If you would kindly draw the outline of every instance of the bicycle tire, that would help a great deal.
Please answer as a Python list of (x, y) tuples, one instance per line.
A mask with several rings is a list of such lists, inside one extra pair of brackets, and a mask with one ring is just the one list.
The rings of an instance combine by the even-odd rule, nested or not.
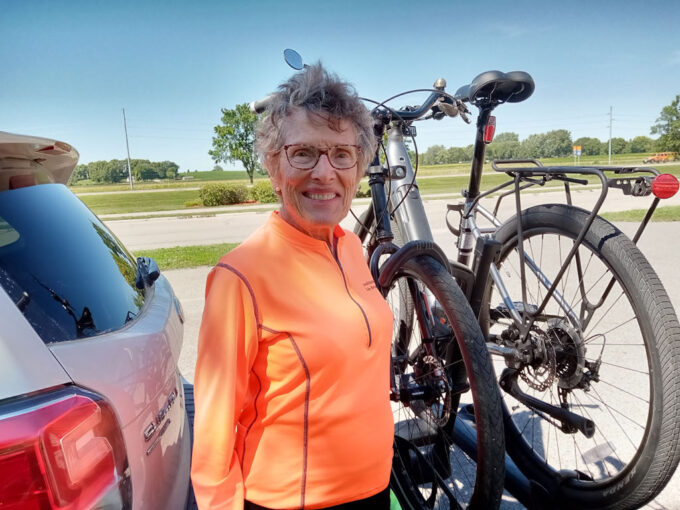
[[(532, 336), (536, 344), (544, 343), (545, 358), (540, 366), (521, 368), (526, 378), (519, 381), (523, 391), (556, 405), (566, 402), (566, 407), (594, 421), (596, 434), (590, 439), (579, 433), (564, 433), (545, 416), (522, 404), (507, 393), (502, 393), (507, 450), (522, 472), (539, 487), (543, 497), (548, 497), (551, 507), (624, 509), (640, 507), (657, 495), (670, 479), (680, 459), (678, 418), (680, 414), (680, 326), (668, 296), (655, 272), (639, 249), (618, 228), (597, 216), (578, 250), (580, 262), (574, 257), (557, 289), (578, 317), (575, 325), (568, 317), (565, 306), (560, 306), (553, 295)], [(549, 263), (547, 255), (567, 255), (590, 212), (572, 206), (552, 204), (532, 207), (521, 213), (524, 252), (537, 262), (551, 283), (560, 265)], [(518, 221), (516, 216), (499, 228), (495, 237), (502, 245), (498, 266), (513, 301), (522, 301), (518, 249)], [(493, 294), (482, 316), (495, 331), (504, 328), (506, 336), (512, 332), (501, 306), (491, 309), (500, 298)], [(523, 286), (527, 291), (527, 310), (545, 298), (545, 288), (527, 267)], [(613, 287), (586, 323), (587, 304), (597, 304), (600, 294), (612, 280)], [(494, 364), (498, 373), (507, 364), (495, 357)], [(554, 352), (552, 369), (550, 349)], [(549, 373), (555, 371), (552, 382)]]
[[(401, 392), (408, 392), (409, 383), (430, 396), (392, 403), (395, 422), (395, 444), (391, 486), (403, 508), (463, 508), (494, 509), (500, 505), (503, 489), (505, 452), (500, 395), (481, 330), (462, 292), (446, 269), (432, 257), (421, 255), (407, 260), (388, 284), (387, 298), (393, 308), (404, 302), (400, 294), (407, 287), (414, 305), (412, 334), (405, 347), (396, 323), (393, 347), (393, 370)], [(477, 452), (465, 452), (454, 441), (455, 428), (462, 425), (458, 416), (460, 396), (456, 389), (468, 388), (473, 407)], [(455, 492), (449, 496), (433, 481), (438, 477)]]

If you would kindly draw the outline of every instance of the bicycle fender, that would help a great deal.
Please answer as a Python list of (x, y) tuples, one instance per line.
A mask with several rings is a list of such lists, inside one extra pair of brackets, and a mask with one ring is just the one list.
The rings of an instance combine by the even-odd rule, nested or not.
[(404, 262), (414, 257), (425, 255), (430, 256), (440, 262), (447, 272), (451, 273), (450, 267), (448, 259), (441, 248), (435, 243), (431, 241), (415, 240), (407, 243), (396, 251), (383, 265), (380, 269), (378, 279), (378, 283), (381, 289), (389, 285), (398, 270)]

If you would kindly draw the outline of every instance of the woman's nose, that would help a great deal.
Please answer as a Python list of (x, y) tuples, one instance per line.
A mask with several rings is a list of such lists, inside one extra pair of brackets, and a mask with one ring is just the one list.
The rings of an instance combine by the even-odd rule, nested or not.
[(334, 169), (330, 162), (329, 158), (328, 153), (321, 154), (317, 163), (312, 169), (312, 177), (316, 179), (324, 180), (330, 178), (334, 175)]

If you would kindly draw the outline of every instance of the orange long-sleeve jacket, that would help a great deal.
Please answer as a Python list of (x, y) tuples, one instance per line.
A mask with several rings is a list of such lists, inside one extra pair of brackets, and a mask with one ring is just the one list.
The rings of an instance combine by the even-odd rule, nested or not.
[(307, 236), (273, 213), (265, 224), (236, 249), (224, 256), (208, 276), (205, 307), (200, 331), (194, 387), (196, 405), (192, 479), (199, 508), (242, 510), (244, 498), (268, 508), (320, 508), (367, 497), (384, 489), (388, 485), (392, 455), (393, 422), (389, 397), (389, 362), (392, 327), (392, 312), (374, 285), (357, 236), (336, 226), (337, 249), (335, 257), (325, 242)]

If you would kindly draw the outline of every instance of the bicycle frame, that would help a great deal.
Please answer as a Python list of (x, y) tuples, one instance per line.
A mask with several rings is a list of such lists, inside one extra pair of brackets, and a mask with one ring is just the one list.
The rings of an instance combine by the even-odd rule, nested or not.
[[(470, 297), (474, 313), (478, 313), (488, 276), (497, 288), (510, 315), (522, 336), (527, 336), (534, 322), (552, 298), (558, 302), (574, 327), (580, 329), (587, 326), (589, 318), (579, 316), (566, 302), (556, 288), (574, 256), (580, 272), (578, 249), (606, 198), (609, 187), (621, 188), (625, 195), (646, 196), (651, 192), (651, 177), (638, 175), (646, 173), (657, 176), (658, 170), (632, 167), (545, 167), (535, 160), (501, 161), (492, 163), (494, 170), (508, 174), (508, 181), (485, 192), (480, 191), (485, 152), (484, 131), (493, 108), (481, 108), (477, 121), (476, 137), (468, 187), (463, 193), (464, 203), (449, 206), (447, 210), (460, 212), (459, 228), (455, 228), (447, 221), (448, 228), (457, 238), (458, 264), (471, 268), (476, 277)], [(516, 212), (519, 218), (522, 210), (521, 191), (533, 186), (542, 186), (551, 179), (564, 181), (567, 204), (572, 205), (570, 184), (588, 184), (587, 179), (579, 179), (572, 176), (597, 176), (601, 185), (600, 195), (588, 218), (556, 276), (552, 281), (544, 275), (540, 268), (524, 250), (519, 250), (522, 274), (527, 268), (534, 273), (548, 292), (536, 310), (530, 311), (527, 306), (517, 307), (512, 300), (494, 261), (498, 249), (487, 236), (494, 233), (502, 223), (497, 214), (502, 199), (511, 194), (515, 196)], [(415, 178), (415, 174), (404, 140), (404, 136), (411, 136), (412, 129), (407, 122), (396, 122), (388, 134), (386, 156), (391, 184), (389, 192), (389, 204), (400, 204), (393, 212), (393, 217), (405, 242), (416, 240), (434, 240)], [(499, 195), (494, 211), (488, 211), (479, 201), (512, 185), (513, 189)], [(632, 241), (637, 243), (659, 201), (656, 196)], [(492, 353), (506, 356), (513, 355), (507, 350), (490, 346)], [(477, 220), (478, 214), (490, 222), (492, 227), (479, 227)], [(608, 294), (612, 281), (598, 302), (601, 306)], [(520, 221), (519, 232), (520, 246), (524, 245)], [(523, 303), (527, 303), (526, 289), (522, 289)], [(590, 310), (590, 316), (600, 306), (596, 303)], [(517, 163), (532, 165), (521, 167), (508, 165)], [(604, 172), (614, 173), (615, 178), (608, 178)]]
[[(558, 394), (555, 398), (535, 397), (524, 391), (518, 381), (523, 367), (531, 367), (535, 359), (533, 350), (536, 332), (559, 316), (574, 335), (582, 336), (596, 316), (595, 312), (602, 307), (618, 280), (612, 273), (593, 297), (584, 283), (591, 262), (580, 251), (594, 223), (602, 223), (598, 216), (610, 188), (619, 188), (625, 195), (648, 196), (652, 191), (652, 181), (659, 173), (656, 169), (632, 167), (590, 167), (544, 166), (536, 160), (495, 161), (492, 168), (509, 176), (507, 181), (487, 191), (480, 191), (486, 148), (485, 130), (492, 117), (494, 105), (481, 105), (477, 119), (475, 144), (467, 189), (463, 191), (463, 202), (447, 205), (446, 224), (457, 240), (457, 257), (449, 262), (450, 271), (462, 288), (487, 337), (487, 348), (490, 354), (504, 358), (506, 367), (497, 379), (500, 387), (522, 405), (566, 434), (582, 433), (586, 441), (595, 438), (600, 425), (587, 411), (567, 405), (568, 390), (556, 386)], [(378, 241), (385, 231), (391, 231), (389, 219), (393, 219), (406, 246), (417, 240), (434, 241), (404, 138), (416, 134), (410, 123), (424, 115), (424, 111), (430, 108), (436, 113), (435, 101), (432, 95), (418, 109), (378, 112), (376, 118), (390, 118), (383, 124), (390, 125), (385, 152), (386, 164), (380, 167), (377, 157), (370, 175), (380, 173), (383, 179), (389, 175), (388, 201), (381, 188), (381, 213), (376, 207), (373, 218), (378, 224)], [(563, 182), (566, 205), (573, 206), (571, 190), (574, 185), (586, 186), (593, 180), (599, 184), (599, 195), (593, 208), (579, 217), (578, 226), (568, 232), (566, 255), (553, 268), (531, 258), (529, 239), (539, 231), (524, 232), (522, 191), (554, 180)], [(506, 486), (518, 500), (529, 507), (539, 499), (554, 503), (551, 491), (533, 486), (521, 471), (507, 457), (506, 462)], [(499, 268), (506, 255), (495, 235), (502, 228), (499, 238), (513, 246), (521, 285), (513, 293), (510, 279), (507, 287)], [(460, 412), (461, 431), (455, 438), (457, 444), (469, 455), (474, 455), (474, 440), (466, 436), (466, 427), (474, 425)], [(499, 214), (501, 202), (507, 196), (514, 196), (515, 223), (504, 223)], [(482, 314), (491, 284), (502, 304), (487, 316)], [(660, 201), (656, 196), (631, 241), (636, 244)], [(526, 281), (532, 275), (545, 292), (539, 294), (539, 299), (529, 299)], [(588, 377), (597, 382), (601, 359), (586, 363)], [(377, 248), (371, 261), (371, 268), (377, 276), (377, 259), (382, 254), (396, 251), (390, 236), (390, 251)], [(569, 277), (568, 268), (577, 283), (571, 301), (564, 290)], [(481, 204), (481, 200), (497, 195), (495, 206), (490, 209)], [(452, 210), (460, 213), (457, 224), (450, 223), (448, 215)], [(556, 316), (548, 306), (551, 301), (557, 303)], [(585, 392), (590, 379), (584, 378)], [(439, 99), (444, 100), (443, 89)]]

